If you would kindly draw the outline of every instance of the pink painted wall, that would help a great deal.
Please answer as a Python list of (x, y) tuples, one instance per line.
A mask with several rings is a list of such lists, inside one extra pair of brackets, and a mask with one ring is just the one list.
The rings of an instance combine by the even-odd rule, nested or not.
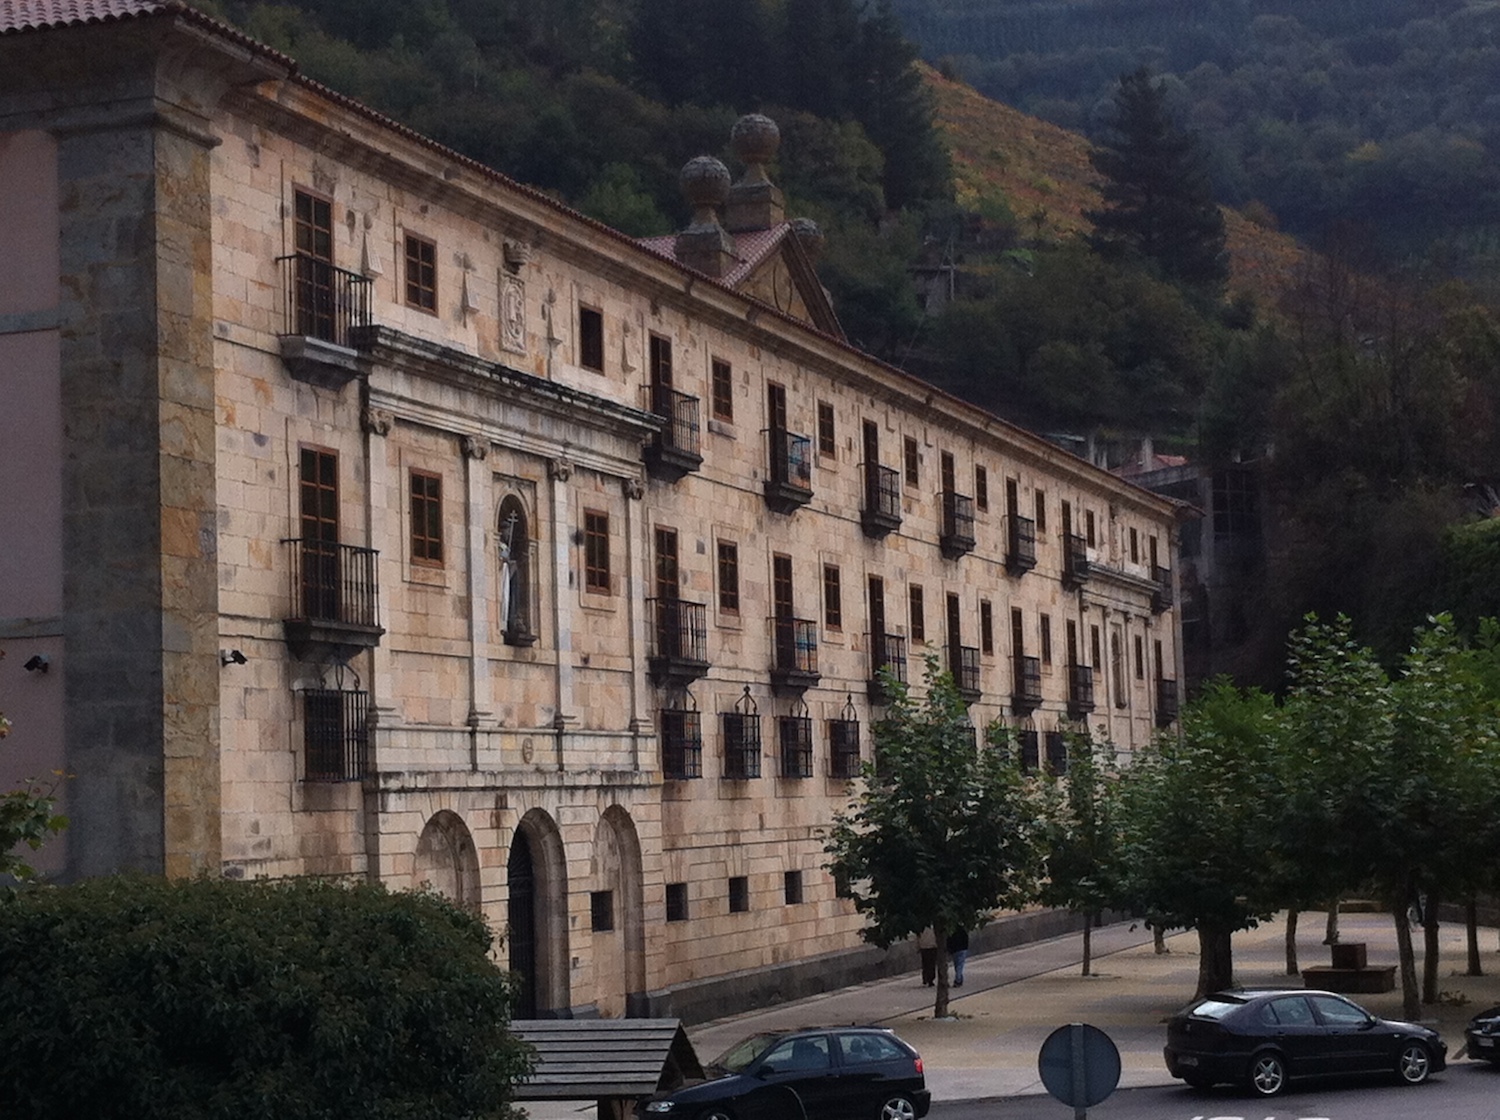
[[(64, 765), (64, 677), (62, 542), (62, 420), (60, 344), (56, 313), (59, 303), (59, 199), (56, 144), (45, 132), (0, 133), (0, 363), (0, 650), (0, 708), (14, 724), (10, 736), (0, 743), (0, 789), (8, 789), (33, 776), (50, 786)], [(66, 852), (65, 834), (29, 858), (42, 870), (61, 870)], [(24, 671), (23, 664), (38, 654), (48, 658), (48, 672)]]

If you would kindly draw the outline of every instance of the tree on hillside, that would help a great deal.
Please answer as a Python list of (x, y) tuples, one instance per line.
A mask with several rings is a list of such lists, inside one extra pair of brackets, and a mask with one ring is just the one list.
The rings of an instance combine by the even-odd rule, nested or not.
[[(940, 947), (950, 932), (978, 927), (997, 909), (1014, 908), (1033, 898), (1040, 861), (1035, 837), (1039, 805), (1030, 785), (1006, 750), (980, 743), (951, 677), (928, 659), (926, 699), (916, 702), (903, 685), (886, 678), (892, 697), (887, 716), (873, 728), (874, 759), (865, 763), (852, 804), (836, 815), (825, 846), (832, 875), (848, 884), (857, 909), (870, 919), (862, 937), (883, 948), (932, 927)], [(945, 962), (938, 969), (934, 1016), (947, 1015), (949, 993)]]
[(1135, 252), (1154, 262), (1165, 277), (1218, 297), (1228, 276), (1224, 222), (1212, 192), (1203, 157), (1195, 138), (1176, 127), (1169, 117), (1163, 88), (1147, 68), (1122, 76), (1115, 94), (1109, 138), (1091, 154), (1092, 165), (1105, 178), (1102, 185), (1103, 209), (1086, 214), (1096, 229), (1092, 241), (1101, 252)]

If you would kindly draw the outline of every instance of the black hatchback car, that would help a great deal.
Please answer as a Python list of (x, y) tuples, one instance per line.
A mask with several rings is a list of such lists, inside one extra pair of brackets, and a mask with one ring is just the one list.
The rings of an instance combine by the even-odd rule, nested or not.
[(1199, 1089), (1219, 1083), (1239, 1084), (1264, 1097), (1280, 1093), (1292, 1079), (1371, 1073), (1395, 1074), (1403, 1083), (1418, 1084), (1445, 1068), (1446, 1045), (1437, 1033), (1420, 1025), (1377, 1018), (1343, 996), (1317, 990), (1225, 990), (1193, 1003), (1170, 1019), (1164, 1056), (1170, 1074)]
[(646, 1116), (690, 1120), (793, 1120), (802, 1115), (808, 1120), (915, 1120), (928, 1114), (931, 1093), (926, 1089), (922, 1060), (915, 1050), (887, 1029), (855, 1026), (760, 1033), (741, 1041), (704, 1068), (709, 1079), (651, 1099), (644, 1107)]

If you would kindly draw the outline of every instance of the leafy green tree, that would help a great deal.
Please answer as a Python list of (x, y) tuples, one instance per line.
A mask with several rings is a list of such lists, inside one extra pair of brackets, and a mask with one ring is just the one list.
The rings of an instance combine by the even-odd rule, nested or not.
[(1163, 737), (1122, 772), (1120, 782), (1120, 895), (1130, 908), (1160, 921), (1164, 926), (1196, 929), (1200, 948), (1198, 994), (1233, 985), (1232, 933), (1255, 925), (1276, 910), (1275, 879), (1267, 857), (1268, 838), (1274, 835), (1279, 791), (1273, 787), (1278, 716), (1273, 697), (1258, 691), (1241, 692), (1225, 681), (1215, 681), (1182, 711), (1180, 738)]
[(1104, 208), (1086, 215), (1095, 226), (1094, 244), (1102, 251), (1132, 251), (1155, 263), (1164, 276), (1217, 297), (1228, 276), (1224, 224), (1196, 140), (1171, 123), (1162, 87), (1146, 67), (1121, 76), (1115, 96), (1110, 136), (1090, 154), (1093, 166), (1104, 178), (1102, 189)]
[[(1018, 907), (1034, 897), (1039, 864), (1036, 835), (1039, 801), (1007, 750), (976, 743), (976, 733), (951, 677), (928, 659), (926, 697), (918, 703), (902, 685), (887, 677), (892, 696), (886, 717), (874, 726), (874, 760), (866, 762), (851, 806), (836, 814), (826, 845), (831, 873), (849, 884), (856, 908), (870, 920), (863, 938), (883, 948), (932, 927), (940, 947), (950, 932), (978, 927), (997, 909)], [(940, 959), (933, 1015), (947, 1015), (949, 992), (945, 957)]]
[(125, 877), (90, 880), (66, 887), (26, 889), (0, 908), (0, 1114), (142, 1120), (318, 1120), (355, 1115), (383, 1120), (516, 1116), (509, 1106), (514, 1085), (531, 1069), (530, 1051), (507, 1030), (514, 983), (491, 959), (492, 937), (480, 918), (436, 896), (305, 880), (270, 883)]

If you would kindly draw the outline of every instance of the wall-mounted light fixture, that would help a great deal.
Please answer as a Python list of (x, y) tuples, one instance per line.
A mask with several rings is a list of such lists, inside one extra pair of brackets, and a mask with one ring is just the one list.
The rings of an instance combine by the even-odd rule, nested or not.
[(49, 670), (50, 660), (46, 654), (36, 654), (22, 664), (23, 669), (28, 672), (40, 672), (45, 674)]
[(220, 655), (221, 666), (227, 666), (231, 664), (245, 664), (247, 660), (246, 656), (238, 649), (221, 650)]

